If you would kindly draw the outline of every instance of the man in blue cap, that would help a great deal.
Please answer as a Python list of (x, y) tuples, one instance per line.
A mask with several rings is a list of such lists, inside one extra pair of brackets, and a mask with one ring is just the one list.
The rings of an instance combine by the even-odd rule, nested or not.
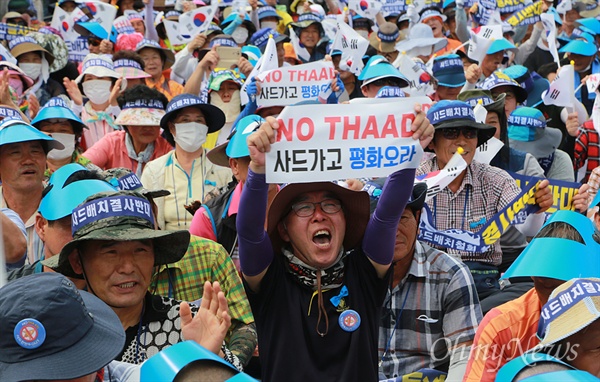
[(376, 55), (371, 57), (358, 77), (358, 79), (362, 81), (361, 90), (364, 96), (368, 98), (375, 98), (375, 97), (380, 89), (385, 86), (396, 86), (401, 88), (410, 86), (405, 76), (400, 73), (386, 58), (380, 55)]
[[(422, 175), (445, 168), (449, 161), (456, 153), (460, 154), (468, 166), (454, 180), (432, 198), (426, 204), (431, 213), (430, 226), (440, 231), (453, 229), (474, 233), (478, 232), (485, 223), (515, 199), (521, 191), (511, 176), (503, 170), (473, 160), (477, 148), (493, 136), (496, 129), (492, 126), (476, 122), (472, 109), (467, 103), (460, 101), (439, 101), (427, 113), (435, 128), (435, 135), (428, 148), (436, 153), (435, 157), (422, 163), (417, 171), (417, 175)], [(458, 246), (452, 248), (439, 245), (433, 246), (462, 259), (472, 272), (481, 301), (499, 288), (499, 274), (498, 267), (503, 259), (499, 240), (484, 251), (478, 250), (467, 251), (466, 247)], [(538, 185), (535, 194), (535, 200), (542, 212), (548, 209), (553, 203), (548, 181), (544, 180)]]
[[(112, 185), (104, 181), (100, 174), (90, 171), (81, 165), (73, 163), (63, 166), (52, 175), (47, 186), (44, 190), (43, 195), (38, 212), (35, 216), (35, 231), (43, 243), (43, 258), (46, 259), (59, 254), (65, 244), (72, 240), (71, 227), (71, 214), (73, 209), (89, 196), (99, 192), (116, 190)], [(42, 265), (39, 260), (31, 264), (28, 264), (7, 274), (8, 281), (32, 274), (52, 271), (51, 269)], [(75, 284), (82, 289), (86, 284), (80, 280), (72, 279)]]
[(464, 71), (463, 62), (458, 54), (448, 54), (443, 56), (434, 58), (433, 67), (433, 75), (437, 81), (436, 90), (433, 97), (434, 101), (445, 100), (456, 100), (458, 95), (461, 91), (466, 82)]
[(9, 208), (16, 212), (26, 225), (28, 238), (28, 263), (33, 263), (41, 258), (43, 251), (43, 243), (34, 229), (35, 215), (42, 197), (44, 173), (46, 166), (47, 153), (52, 149), (63, 149), (63, 145), (22, 120), (6, 119), (0, 123), (0, 177), (2, 181), (0, 188), (0, 208)]
[[(595, 58), (598, 52), (598, 48), (595, 43), (594, 39), (589, 33), (582, 33), (582, 35), (571, 41), (559, 50), (559, 53), (567, 53), (567, 59), (562, 62), (564, 64), (569, 64), (572, 60), (575, 73), (574, 78), (574, 88), (578, 88), (582, 80), (588, 75), (600, 72), (600, 62)], [(585, 107), (589, 115), (591, 115), (596, 93), (587, 91), (587, 86), (582, 86), (574, 95)]]

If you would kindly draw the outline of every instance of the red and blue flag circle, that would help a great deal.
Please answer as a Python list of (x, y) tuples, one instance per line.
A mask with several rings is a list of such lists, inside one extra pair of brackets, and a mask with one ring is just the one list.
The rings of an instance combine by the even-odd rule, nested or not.
[(195, 26), (199, 27), (200, 26), (205, 22), (206, 18), (206, 16), (202, 13), (197, 13), (194, 17), (193, 21)]

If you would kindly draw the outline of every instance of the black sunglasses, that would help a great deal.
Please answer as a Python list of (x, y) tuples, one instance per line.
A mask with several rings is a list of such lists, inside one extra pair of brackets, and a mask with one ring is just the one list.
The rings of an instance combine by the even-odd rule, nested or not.
[(442, 136), (446, 139), (452, 140), (458, 138), (461, 132), (463, 136), (467, 139), (472, 139), (477, 138), (478, 129), (470, 127), (456, 127), (452, 128), (445, 128), (440, 130)]
[(94, 46), (98, 46), (100, 45), (102, 40), (97, 38), (91, 37), (86, 41), (88, 41), (88, 45)]

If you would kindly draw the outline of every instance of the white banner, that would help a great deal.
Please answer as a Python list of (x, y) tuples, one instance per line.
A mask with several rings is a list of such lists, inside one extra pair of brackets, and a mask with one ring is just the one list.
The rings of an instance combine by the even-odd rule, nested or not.
[(335, 70), (332, 61), (320, 61), (306, 64), (283, 67), (258, 74), (257, 78), (261, 83), (261, 91), (256, 100), (258, 106), (283, 106), (292, 105), (302, 101), (317, 100), (320, 93), (325, 93), (335, 76)]
[(431, 106), (431, 100), (426, 97), (416, 97), (409, 100), (401, 99), (371, 105), (367, 108), (359, 108), (351, 104), (308, 105), (288, 106), (281, 113), (278, 118), (279, 127), (275, 142), (266, 156), (266, 178), (268, 183), (312, 182), (339, 179), (369, 177), (383, 177), (403, 168), (415, 168), (419, 165), (423, 152), (419, 142), (412, 139), (411, 125), (415, 117), (414, 103), (422, 103), (425, 111)]

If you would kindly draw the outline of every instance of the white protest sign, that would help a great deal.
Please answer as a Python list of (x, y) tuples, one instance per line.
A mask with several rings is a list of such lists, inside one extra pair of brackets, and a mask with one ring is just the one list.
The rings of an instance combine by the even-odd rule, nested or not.
[(482, 163), (489, 164), (496, 155), (504, 145), (502, 141), (494, 137), (493, 137), (478, 147), (477, 148), (473, 160)]
[(275, 140), (266, 156), (266, 178), (268, 183), (310, 182), (363, 177), (383, 177), (403, 168), (415, 168), (419, 165), (423, 152), (419, 142), (412, 138), (411, 124), (415, 118), (414, 103), (421, 103), (426, 111), (431, 105), (431, 100), (426, 97), (414, 97), (410, 101), (400, 98), (384, 103), (371, 105), (367, 108), (359, 108), (351, 104), (305, 105), (287, 106), (278, 117), (279, 128)]
[(283, 67), (258, 74), (257, 79), (261, 81), (261, 91), (256, 100), (258, 106), (283, 106), (292, 105), (302, 101), (313, 100), (317, 100), (320, 93), (326, 91), (335, 76), (335, 69), (331, 61), (318, 61), (312, 63)]

